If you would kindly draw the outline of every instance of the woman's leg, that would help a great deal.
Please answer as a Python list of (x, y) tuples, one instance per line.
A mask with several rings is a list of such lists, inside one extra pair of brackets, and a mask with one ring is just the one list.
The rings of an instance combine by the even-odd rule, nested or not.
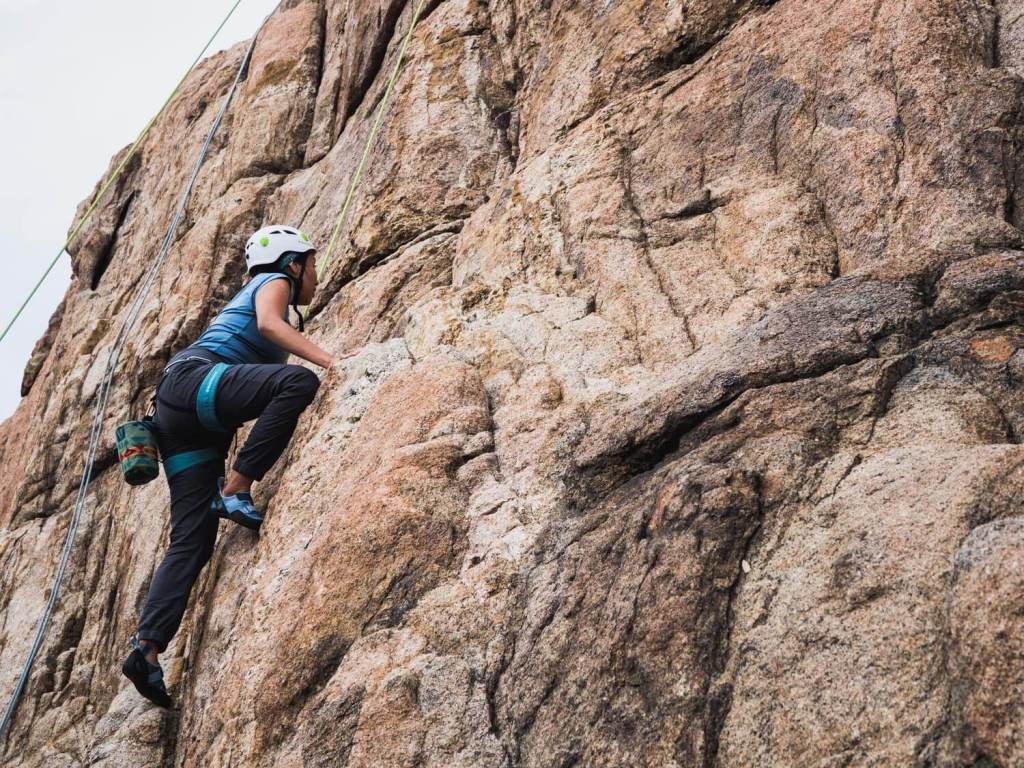
[(211, 434), (202, 429), (195, 412), (195, 394), (207, 363), (187, 361), (177, 365), (164, 375), (158, 387), (155, 424), (161, 457), (166, 460), (170, 456), (198, 449), (213, 448), (221, 458), (191, 467), (167, 479), (171, 502), (171, 526), (169, 546), (151, 581), (146, 602), (142, 611), (137, 635), (144, 644), (146, 656), (151, 663), (156, 664), (156, 653), (166, 647), (178, 629), (196, 578), (212, 554), (217, 535), (218, 519), (209, 513), (209, 505), (215, 492), (216, 479), (222, 471), (231, 436), (227, 434)]
[(210, 503), (216, 491), (216, 481), (223, 470), (223, 462), (211, 461), (182, 471), (169, 480), (171, 492), (171, 521), (170, 544), (152, 579), (138, 629), (139, 639), (151, 642), (162, 652), (178, 630), (187, 605), (191, 590), (200, 572), (211, 557), (216, 541), (219, 519), (210, 513)]
[(318, 377), (309, 369), (296, 365), (232, 365), (224, 374), (218, 386), (215, 405), (218, 418), (225, 426), (236, 426), (253, 419), (257, 421), (233, 464), (234, 471), (243, 478), (241, 488), (237, 476), (230, 476), (224, 488), (225, 496), (249, 488), (243, 483), (261, 480), (284, 451), (293, 435), (300, 414), (313, 400), (320, 384)]

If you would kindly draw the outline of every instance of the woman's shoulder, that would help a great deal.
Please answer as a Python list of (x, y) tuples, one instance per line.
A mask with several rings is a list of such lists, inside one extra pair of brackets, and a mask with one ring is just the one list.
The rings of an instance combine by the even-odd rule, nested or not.
[(252, 277), (243, 287), (241, 293), (247, 294), (252, 299), (254, 299), (256, 292), (269, 283), (284, 281), (289, 287), (289, 294), (291, 282), (286, 274), (280, 273), (261, 273)]
[(268, 273), (260, 273), (250, 278), (243, 288), (248, 288), (253, 290), (271, 281), (281, 279), (288, 280), (288, 276), (280, 272), (270, 272)]
[[(276, 283), (279, 287), (283, 281), (286, 286), (282, 295), (286, 296), (286, 302), (290, 301), (292, 297), (292, 281), (284, 273), (262, 273), (253, 277), (243, 290), (247, 292), (252, 309), (255, 310), (256, 292), (269, 283)], [(281, 288), (277, 288), (278, 292), (283, 290)]]

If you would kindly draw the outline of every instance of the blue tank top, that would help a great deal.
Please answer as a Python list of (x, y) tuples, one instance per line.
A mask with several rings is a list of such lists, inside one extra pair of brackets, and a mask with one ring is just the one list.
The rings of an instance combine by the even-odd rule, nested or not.
[[(286, 363), (289, 353), (261, 335), (258, 328), (255, 306), (255, 294), (260, 287), (275, 279), (289, 279), (282, 273), (263, 273), (255, 276), (231, 299), (192, 346), (207, 349), (229, 363)], [(287, 306), (283, 319), (290, 322)]]

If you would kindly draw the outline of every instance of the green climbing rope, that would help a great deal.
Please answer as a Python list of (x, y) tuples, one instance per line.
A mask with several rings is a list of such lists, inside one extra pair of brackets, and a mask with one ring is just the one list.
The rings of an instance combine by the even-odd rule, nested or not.
[(317, 278), (321, 279), (330, 262), (334, 246), (356, 190), (360, 182), (369, 151), (380, 125), (383, 113), (389, 100), (411, 38), (426, 0), (419, 0), (415, 7), (409, 28), (403, 40), (396, 63), (389, 78), (384, 94), (377, 108), (362, 154), (351, 181), (341, 210), (332, 231), (324, 257), (317, 270)]
[(60, 258), (88, 220), (110, 187), (119, 176), (127, 164), (134, 155), (151, 128), (176, 94), (187, 77), (201, 59), (243, 0), (236, 0), (231, 8), (174, 88), (159, 110), (147, 124), (116, 169), (103, 185), (85, 213), (76, 225), (58, 252), (0, 335), (1, 343), (9, 331), (55, 266)]

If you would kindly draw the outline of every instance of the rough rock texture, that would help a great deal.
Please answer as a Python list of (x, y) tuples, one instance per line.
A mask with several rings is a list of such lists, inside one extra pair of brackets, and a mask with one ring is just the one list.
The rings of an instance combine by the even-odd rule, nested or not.
[[(227, 526), (166, 661), (179, 712), (166, 715), (141, 703), (116, 671), (167, 532), (167, 491), (162, 482), (131, 490), (120, 481), (111, 444), (103, 447), (60, 603), (1, 759), (10, 766), (633, 766), (1024, 766), (1024, 524), (1022, 520), (1024, 401), (1024, 3), (999, 0), (720, 1), (429, 0), (308, 326), (313, 338), (338, 353), (360, 349), (304, 415), (290, 451), (256, 494), (270, 511), (261, 537)], [(144, 410), (165, 359), (188, 344), (241, 282), (241, 244), (260, 223), (287, 220), (326, 243), (412, 12), (410, 3), (291, 0), (270, 21), (118, 373), (105, 429)], [(73, 250), (75, 280), (26, 373), (27, 398), (0, 430), (0, 693), (6, 701), (46, 598), (79, 477), (95, 393), (123, 312), (162, 235), (181, 186), (244, 49), (241, 45), (206, 60), (190, 78)]]

